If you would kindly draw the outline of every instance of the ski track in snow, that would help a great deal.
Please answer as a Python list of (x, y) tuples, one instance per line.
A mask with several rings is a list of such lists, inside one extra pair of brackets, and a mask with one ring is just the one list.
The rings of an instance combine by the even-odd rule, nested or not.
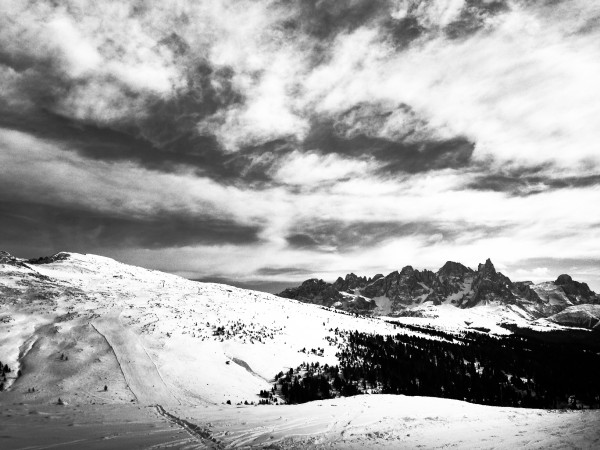
[(137, 336), (121, 324), (118, 316), (113, 315), (95, 320), (92, 325), (99, 333), (103, 335), (113, 350), (116, 356), (124, 376), (129, 387), (139, 402), (145, 404), (152, 404), (157, 403), (168, 404), (179, 403), (171, 394), (155, 364), (151, 359)]
[(216, 441), (208, 430), (204, 429), (199, 426), (177, 416), (165, 410), (162, 405), (155, 405), (156, 410), (159, 415), (165, 418), (170, 422), (180, 427), (194, 438), (199, 444), (198, 448), (205, 449), (223, 449), (224, 447)]

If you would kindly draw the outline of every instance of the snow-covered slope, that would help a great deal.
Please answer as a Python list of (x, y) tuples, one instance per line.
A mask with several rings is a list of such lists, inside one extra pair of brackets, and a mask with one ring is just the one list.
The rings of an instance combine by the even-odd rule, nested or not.
[(331, 401), (317, 401), (289, 408), (268, 407), (260, 409), (242, 421), (232, 421), (231, 412), (225, 409), (216, 411), (180, 409), (182, 415), (191, 416), (194, 422), (211, 422), (210, 430), (219, 441), (231, 447), (293, 449), (412, 449), (416, 448), (437, 449), (448, 448), (489, 449), (533, 449), (596, 448), (600, 441), (600, 431), (597, 426), (600, 416), (597, 411), (550, 411), (487, 407), (453, 400), (434, 398), (379, 395), (342, 398)]
[[(276, 296), (222, 285), (195, 282), (164, 273), (130, 266), (99, 256), (62, 253), (33, 263), (2, 255), (0, 263), (0, 359), (14, 370), (7, 374), (6, 391), (0, 393), (4, 443), (10, 448), (47, 446), (109, 448), (151, 447), (188, 448), (326, 448), (386, 448), (459, 446), (486, 448), (525, 446), (559, 448), (569, 445), (579, 447), (600, 442), (597, 425), (600, 417), (596, 411), (558, 413), (474, 405), (447, 399), (377, 395), (367, 395), (285, 406), (235, 406), (238, 402), (258, 400), (257, 392), (271, 388), (274, 375), (305, 362), (337, 363), (336, 348), (329, 339), (334, 329), (388, 334), (420, 332), (399, 328), (379, 318), (361, 317)], [(519, 309), (493, 304), (466, 310), (426, 302), (420, 305), (421, 317), (400, 319), (412, 323), (424, 322), (449, 330), (486, 325), (498, 333), (505, 332), (490, 317), (509, 317), (526, 322)], [(299, 352), (304, 348), (322, 348), (323, 352)], [(180, 430), (179, 434), (164, 425), (165, 421)], [(384, 302), (381, 313), (391, 310)], [(55, 406), (59, 397), (66, 406)]]
[[(383, 334), (396, 333), (394, 326), (373, 318), (359, 318), (295, 301), (285, 301), (273, 295), (216, 284), (200, 283), (163, 273), (130, 266), (99, 256), (64, 253), (44, 264), (17, 263), (0, 265), (0, 287), (2, 307), (0, 311), (0, 360), (24, 372), (10, 389), (20, 391), (36, 387), (30, 397), (39, 399), (60, 397), (64, 400), (106, 401), (176, 404), (193, 404), (256, 401), (260, 390), (271, 388), (271, 381), (277, 372), (298, 366), (302, 362), (336, 363), (336, 350), (326, 339), (331, 328), (375, 332)], [(323, 356), (298, 352), (304, 348), (324, 348)]]
[(571, 411), (548, 411), (519, 408), (497, 408), (446, 399), (384, 395), (370, 396), (364, 395), (288, 406), (246, 406), (233, 408), (226, 405), (207, 407), (174, 406), (166, 415), (161, 408), (141, 408), (135, 405), (96, 405), (88, 407), (10, 404), (0, 407), (0, 423), (3, 449), (81, 448), (106, 449), (229, 449), (233, 448), (294, 450), (303, 449), (449, 449), (595, 449), (600, 442), (599, 410)]

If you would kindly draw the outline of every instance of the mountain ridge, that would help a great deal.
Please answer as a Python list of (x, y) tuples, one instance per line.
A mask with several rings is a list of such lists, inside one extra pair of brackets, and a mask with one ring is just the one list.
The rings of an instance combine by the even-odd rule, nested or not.
[[(586, 283), (573, 280), (570, 275), (562, 274), (554, 281), (535, 284), (528, 281), (513, 281), (496, 269), (489, 258), (474, 270), (458, 262), (447, 261), (436, 273), (426, 269), (418, 270), (409, 265), (405, 266), (399, 271), (393, 271), (386, 276), (379, 274), (369, 278), (351, 273), (330, 283), (317, 279), (309, 279), (296, 287), (288, 288), (276, 295), (282, 297), (368, 315), (381, 315), (382, 312), (391, 315), (414, 315), (414, 308), (424, 304), (440, 305), (449, 304), (464, 309), (487, 304), (515, 305), (536, 318), (551, 317), (568, 307), (584, 304), (600, 304), (600, 296), (590, 289)], [(382, 311), (378, 304), (385, 300), (390, 303), (386, 311)]]

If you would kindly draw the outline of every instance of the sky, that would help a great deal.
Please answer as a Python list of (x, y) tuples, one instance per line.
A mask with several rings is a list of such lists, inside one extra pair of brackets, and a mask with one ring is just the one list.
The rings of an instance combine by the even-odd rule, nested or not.
[(0, 248), (23, 258), (67, 251), (98, 254), (195, 279), (216, 280), (273, 290), (314, 276), (330, 281), (349, 272), (370, 276), (406, 267), (436, 270), (450, 259), (474, 268), (488, 258), (512, 280), (548, 281), (564, 272), (600, 291), (600, 6), (587, 0), (394, 0), (302, 0), (48, 1), (0, 0)]

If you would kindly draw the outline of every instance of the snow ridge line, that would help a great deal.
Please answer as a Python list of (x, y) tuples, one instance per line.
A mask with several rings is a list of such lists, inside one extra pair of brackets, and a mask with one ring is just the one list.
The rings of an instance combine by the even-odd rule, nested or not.
[(101, 336), (102, 336), (111, 350), (111, 351), (115, 357), (116, 360), (123, 377), (123, 379), (125, 383), (137, 402), (139, 403), (139, 399), (135, 393), (131, 388), (127, 380), (127, 378), (123, 370), (119, 361), (119, 359), (114, 350), (112, 346), (104, 334), (100, 332), (92, 322), (89, 322), (89, 325)]
[(216, 440), (207, 429), (203, 429), (196, 425), (186, 420), (180, 418), (166, 411), (161, 405), (158, 404), (154, 406), (159, 415), (164, 417), (171, 422), (183, 429), (206, 446), (206, 448), (213, 449), (224, 449), (225, 447)]

